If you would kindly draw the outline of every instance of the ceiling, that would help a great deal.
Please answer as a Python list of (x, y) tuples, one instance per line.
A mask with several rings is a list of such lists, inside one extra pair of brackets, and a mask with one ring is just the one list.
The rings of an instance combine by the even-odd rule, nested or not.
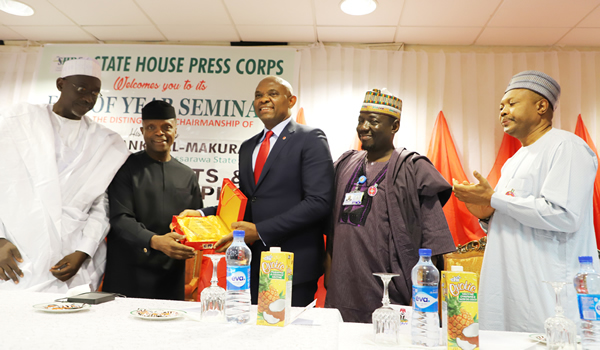
[(0, 40), (8, 41), (55, 42), (153, 42), (183, 43), (252, 42), (331, 43), (397, 43), (431, 45), (585, 46), (600, 46), (600, 0), (378, 0), (378, 8), (367, 16), (352, 16), (344, 14), (339, 7), (340, 0), (54, 0), (19, 0), (33, 7), (35, 14), (30, 17), (19, 17), (0, 12)]

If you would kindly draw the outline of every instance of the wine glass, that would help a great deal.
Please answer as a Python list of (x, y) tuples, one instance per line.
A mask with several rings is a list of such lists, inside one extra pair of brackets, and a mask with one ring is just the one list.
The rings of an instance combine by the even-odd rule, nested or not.
[(373, 275), (380, 277), (383, 282), (384, 289), (382, 302), (383, 306), (375, 310), (372, 315), (372, 321), (374, 329), (375, 341), (376, 343), (385, 344), (397, 344), (399, 341), (400, 314), (389, 306), (390, 302), (388, 291), (388, 285), (392, 277), (399, 276), (399, 274), (389, 273), (373, 273)]
[(226, 254), (206, 254), (205, 256), (211, 259), (213, 266), (213, 272), (211, 280), (211, 286), (204, 289), (201, 293), (201, 319), (211, 322), (225, 322), (225, 311), (224, 313), (226, 296), (226, 290), (219, 286), (218, 287), (217, 267), (219, 262)]
[(576, 326), (574, 322), (564, 316), (560, 295), (564, 285), (569, 284), (566, 282), (542, 281), (549, 284), (554, 290), (556, 302), (555, 305), (555, 315), (546, 319), (544, 325), (546, 332), (546, 338), (547, 348), (553, 350), (576, 350)]

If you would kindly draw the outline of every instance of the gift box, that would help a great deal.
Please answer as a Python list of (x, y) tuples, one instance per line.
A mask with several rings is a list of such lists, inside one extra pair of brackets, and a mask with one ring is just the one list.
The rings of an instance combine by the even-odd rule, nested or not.
[(219, 198), (219, 202), (216, 216), (196, 217), (185, 217), (173, 216), (172, 225), (175, 232), (186, 236), (182, 243), (197, 250), (210, 250), (214, 249), (214, 244), (224, 236), (232, 232), (231, 225), (233, 222), (242, 221), (244, 216), (247, 200), (246, 196), (228, 179), (224, 179)]

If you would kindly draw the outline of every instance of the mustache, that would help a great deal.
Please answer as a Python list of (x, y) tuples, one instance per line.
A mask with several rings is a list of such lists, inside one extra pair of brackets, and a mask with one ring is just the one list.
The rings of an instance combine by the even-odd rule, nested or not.
[(93, 109), (94, 104), (90, 102), (82, 101), (78, 101), (73, 103), (73, 106), (79, 106), (91, 109), (92, 107)]

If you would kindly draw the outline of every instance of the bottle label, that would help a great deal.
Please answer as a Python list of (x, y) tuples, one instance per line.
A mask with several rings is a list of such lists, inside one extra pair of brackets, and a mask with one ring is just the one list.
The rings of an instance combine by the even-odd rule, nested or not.
[(227, 290), (246, 290), (250, 288), (250, 266), (227, 266)]
[(600, 320), (600, 295), (586, 294), (578, 294), (578, 301), (580, 316), (581, 320), (588, 320), (593, 321)]
[(412, 292), (413, 294), (413, 307), (415, 311), (426, 312), (438, 312), (438, 286), (413, 286)]

